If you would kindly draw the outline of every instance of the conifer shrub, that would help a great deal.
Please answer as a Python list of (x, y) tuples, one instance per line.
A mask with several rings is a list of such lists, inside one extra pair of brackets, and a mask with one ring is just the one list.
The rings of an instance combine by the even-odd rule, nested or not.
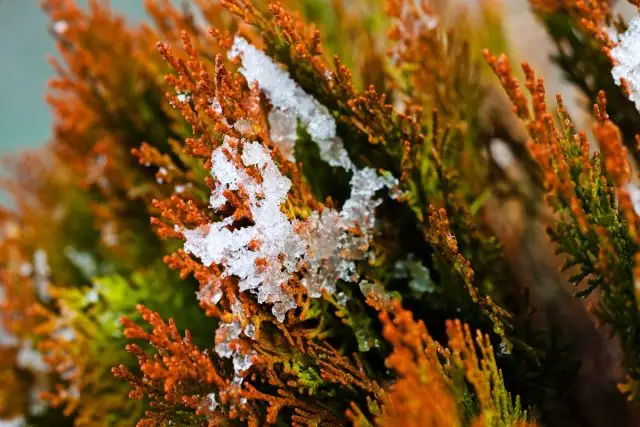
[(635, 426), (640, 396), (640, 196), (635, 169), (640, 158), (640, 17), (627, 22), (613, 14), (606, 0), (530, 0), (530, 5), (556, 46), (552, 60), (587, 100), (592, 129), (578, 130), (559, 95), (553, 101), (529, 64), (512, 69), (499, 6), (492, 0), (481, 0), (473, 12), (436, 0), (193, 0), (180, 9), (167, 0), (146, 0), (149, 22), (133, 27), (99, 0), (83, 8), (68, 0), (43, 0), (59, 55), (50, 62), (56, 73), (46, 96), (55, 117), (51, 140), (43, 149), (5, 160), (2, 186), (14, 199), (0, 216), (0, 425), (24, 426), (401, 426)]

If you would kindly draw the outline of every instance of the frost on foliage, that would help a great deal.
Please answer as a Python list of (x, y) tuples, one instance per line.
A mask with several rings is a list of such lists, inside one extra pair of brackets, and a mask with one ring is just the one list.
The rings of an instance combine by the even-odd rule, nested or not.
[[(355, 261), (362, 259), (365, 255), (369, 245), (371, 233), (375, 224), (375, 209), (382, 201), (374, 198), (376, 192), (386, 187), (393, 185), (394, 181), (380, 176), (371, 168), (355, 169), (351, 181), (351, 193), (340, 212), (328, 208), (319, 213), (315, 211), (300, 229), (300, 234), (308, 244), (304, 262), (308, 272), (302, 281), (312, 297), (320, 297), (322, 291), (335, 292), (335, 281), (341, 280), (354, 282), (358, 280), (355, 269)], [(347, 231), (356, 226), (360, 228), (360, 235), (355, 236)]]
[[(267, 96), (276, 110), (282, 114), (299, 119), (306, 128), (313, 141), (317, 144), (322, 159), (330, 165), (350, 170), (353, 165), (341, 141), (336, 134), (336, 123), (327, 108), (306, 92), (283, 70), (264, 53), (247, 42), (244, 38), (236, 37), (232, 48), (228, 54), (231, 59), (238, 57), (242, 58), (242, 67), (240, 71), (245, 77), (249, 84), (258, 83), (260, 88)], [(275, 139), (279, 139), (278, 130)]]
[[(207, 230), (200, 229), (183, 231), (186, 238), (185, 250), (200, 258), (204, 265), (209, 266), (213, 263), (224, 266), (224, 275), (238, 277), (240, 291), (250, 290), (257, 295), (259, 303), (267, 302), (273, 304), (274, 315), (281, 321), (288, 310), (295, 307), (294, 299), (282, 291), (280, 286), (287, 282), (290, 274), (297, 270), (297, 262), (304, 252), (305, 245), (295, 232), (292, 222), (280, 211), (280, 205), (285, 201), (291, 185), (290, 180), (282, 175), (265, 148), (258, 143), (243, 143), (242, 161), (245, 167), (256, 166), (262, 178), (262, 182), (258, 183), (246, 173), (245, 169), (227, 158), (225, 150), (233, 156), (237, 154), (230, 144), (227, 136), (223, 145), (212, 153), (212, 174), (218, 184), (210, 197), (211, 208), (218, 209), (226, 203), (223, 193), (228, 190), (236, 191), (242, 187), (248, 197), (254, 225), (232, 230), (228, 228), (234, 220), (230, 217), (209, 225)], [(249, 246), (251, 242), (257, 243), (257, 247), (250, 251)]]
[[(336, 280), (356, 281), (355, 261), (365, 257), (375, 220), (374, 210), (382, 202), (374, 197), (377, 191), (395, 184), (395, 179), (380, 176), (371, 168), (355, 169), (351, 181), (352, 193), (340, 212), (329, 209), (314, 213), (303, 223), (290, 220), (280, 209), (291, 186), (290, 180), (282, 175), (267, 150), (257, 142), (242, 142), (241, 166), (232, 161), (238, 154), (231, 141), (228, 136), (223, 144), (212, 153), (212, 175), (215, 179), (216, 186), (210, 198), (210, 206), (217, 210), (226, 203), (225, 190), (237, 191), (242, 188), (248, 198), (253, 224), (242, 228), (230, 229), (234, 218), (229, 217), (202, 228), (183, 231), (186, 240), (184, 249), (199, 258), (206, 267), (212, 264), (224, 266), (223, 275), (238, 277), (240, 291), (250, 291), (257, 295), (258, 302), (273, 304), (272, 313), (282, 322), (287, 311), (296, 307), (294, 299), (282, 290), (292, 274), (304, 267), (307, 272), (302, 282), (312, 297), (319, 297), (322, 291), (334, 292)], [(230, 340), (241, 333), (239, 324), (226, 324), (220, 327)], [(258, 182), (247, 174), (245, 167), (256, 166), (262, 179)], [(361, 232), (354, 236), (348, 231), (357, 226)], [(225, 355), (225, 347), (220, 347), (222, 357), (232, 357)]]
[(630, 91), (629, 96), (630, 100), (634, 102), (638, 110), (640, 110), (640, 15), (637, 15), (630, 23), (627, 31), (618, 36), (619, 43), (611, 52), (612, 57), (616, 61), (616, 65), (612, 69), (612, 75), (616, 83), (620, 86), (622, 78), (626, 81)]
[(235, 381), (239, 383), (243, 380), (239, 376), (242, 372), (246, 371), (252, 364), (251, 360), (253, 355), (252, 353), (246, 353), (246, 354), (236, 350), (231, 343), (234, 340), (238, 339), (243, 331), (239, 321), (235, 321), (230, 323), (223, 323), (216, 329), (216, 342), (215, 351), (220, 357), (232, 359), (235, 375)]
[[(292, 160), (298, 120), (307, 130), (319, 148), (322, 159), (331, 165), (352, 172), (350, 196), (340, 211), (329, 209), (313, 213), (303, 222), (289, 219), (281, 210), (292, 182), (281, 173), (267, 149), (259, 143), (234, 140), (227, 136), (222, 145), (212, 152), (212, 175), (216, 184), (210, 198), (210, 206), (217, 211), (227, 203), (226, 193), (242, 191), (246, 196), (253, 225), (232, 229), (232, 216), (193, 230), (182, 230), (186, 240), (184, 249), (197, 257), (207, 266), (214, 264), (223, 267), (223, 277), (232, 276), (238, 278), (240, 291), (250, 291), (256, 295), (259, 303), (271, 303), (274, 316), (281, 322), (288, 311), (296, 307), (293, 297), (281, 289), (295, 273), (304, 272), (301, 282), (311, 297), (318, 298), (324, 292), (334, 293), (336, 280), (358, 282), (355, 262), (366, 257), (375, 221), (375, 210), (382, 202), (374, 196), (380, 190), (397, 186), (398, 180), (389, 174), (381, 176), (372, 168), (359, 169), (354, 166), (336, 133), (336, 124), (326, 107), (305, 92), (267, 56), (237, 36), (229, 57), (241, 57), (243, 65), (242, 72), (249, 83), (257, 82), (274, 107), (269, 116), (272, 139), (282, 153)], [(236, 354), (228, 343), (242, 334), (240, 322), (223, 323), (218, 329), (216, 350), (221, 357), (233, 358), (238, 373), (251, 363), (245, 356)], [(255, 167), (261, 178), (257, 179), (247, 173), (247, 167)], [(212, 300), (212, 295), (202, 293), (199, 298)]]
[(215, 340), (216, 344), (214, 349), (218, 355), (223, 358), (228, 358), (232, 360), (235, 374), (234, 378), (234, 382), (238, 384), (242, 383), (241, 373), (247, 370), (252, 364), (252, 358), (256, 355), (254, 351), (244, 352), (239, 351), (233, 346), (232, 341), (237, 340), (243, 333), (251, 338), (245, 329), (244, 332), (241, 325), (242, 307), (239, 301), (236, 301), (232, 308), (233, 313), (237, 318), (232, 322), (227, 322), (220, 324), (216, 331)]

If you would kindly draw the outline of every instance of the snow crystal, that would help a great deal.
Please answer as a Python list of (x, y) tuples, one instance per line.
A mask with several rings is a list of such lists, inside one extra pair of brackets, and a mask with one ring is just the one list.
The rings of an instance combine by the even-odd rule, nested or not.
[[(238, 276), (240, 291), (250, 290), (257, 295), (259, 304), (266, 302), (273, 305), (272, 312), (281, 323), (287, 311), (296, 307), (293, 298), (280, 289), (303, 262), (307, 272), (302, 282), (312, 297), (320, 297), (323, 291), (334, 293), (336, 280), (356, 281), (355, 260), (362, 259), (369, 244), (370, 233), (375, 224), (375, 208), (382, 202), (374, 197), (377, 191), (395, 184), (395, 179), (378, 175), (372, 168), (355, 169), (351, 181), (352, 192), (340, 212), (330, 209), (312, 213), (305, 223), (292, 222), (279, 208), (286, 198), (292, 182), (283, 176), (264, 147), (258, 143), (243, 142), (241, 159), (245, 167), (257, 165), (262, 177), (262, 183), (257, 182), (225, 155), (225, 150), (233, 159), (238, 153), (230, 144), (231, 138), (227, 137), (223, 145), (212, 153), (212, 174), (217, 183), (210, 200), (212, 208), (221, 208), (227, 200), (222, 193), (228, 190), (239, 190), (241, 186), (247, 194), (254, 225), (231, 230), (232, 217), (196, 230), (183, 230), (186, 240), (184, 249), (200, 258), (204, 265), (216, 264), (224, 266), (223, 276)], [(351, 235), (347, 230), (357, 226), (363, 232), (358, 236)], [(258, 244), (252, 249), (248, 249), (251, 242)]]
[(304, 124), (312, 139), (318, 146), (321, 158), (331, 166), (344, 168), (350, 170), (353, 165), (341, 141), (336, 134), (336, 123), (327, 108), (306, 92), (283, 70), (264, 53), (250, 44), (243, 37), (235, 37), (233, 46), (229, 53), (230, 60), (239, 56), (242, 60), (242, 66), (240, 70), (250, 85), (257, 81), (260, 88), (268, 97), (275, 108), (279, 109), (282, 113), (289, 114), (299, 119)]
[(398, 260), (395, 264), (394, 278), (401, 279), (410, 279), (408, 285), (411, 290), (419, 294), (422, 294), (426, 292), (430, 293), (435, 291), (432, 281), (429, 269), (419, 260), (413, 254), (409, 254), (408, 258), (404, 260)]
[(230, 346), (231, 341), (238, 339), (242, 331), (240, 320), (234, 320), (236, 321), (220, 324), (216, 332), (216, 345), (214, 349), (219, 356), (223, 358), (231, 358), (233, 365), (235, 374), (234, 379), (234, 383), (238, 384), (242, 383), (242, 378), (240, 374), (250, 368), (252, 364), (252, 357), (256, 354), (252, 351), (244, 353), (235, 349)]
[(615, 48), (611, 50), (611, 54), (616, 63), (611, 72), (616, 84), (620, 85), (622, 77), (628, 83), (630, 93), (628, 98), (635, 103), (637, 109), (640, 110), (640, 15), (637, 15), (630, 23), (627, 31), (618, 36), (619, 43)]
[(268, 118), (270, 127), (270, 138), (282, 154), (290, 161), (295, 161), (294, 150), (297, 137), (297, 120), (295, 115), (287, 113), (275, 107), (269, 114)]

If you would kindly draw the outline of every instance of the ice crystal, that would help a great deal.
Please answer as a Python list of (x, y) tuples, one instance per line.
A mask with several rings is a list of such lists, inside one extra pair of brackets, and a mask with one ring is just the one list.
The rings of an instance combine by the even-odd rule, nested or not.
[(635, 103), (637, 109), (640, 110), (640, 15), (637, 15), (630, 23), (627, 31), (618, 36), (619, 44), (611, 50), (611, 54), (616, 63), (611, 72), (616, 84), (621, 85), (621, 79), (625, 80), (629, 88), (629, 99)]
[[(340, 212), (326, 208), (321, 213), (314, 212), (300, 229), (300, 233), (307, 245), (306, 255), (304, 261), (308, 272), (302, 281), (312, 297), (319, 297), (322, 291), (335, 292), (335, 281), (341, 280), (354, 282), (358, 280), (355, 268), (355, 261), (362, 259), (366, 253), (375, 223), (375, 209), (382, 201), (374, 198), (376, 192), (393, 184), (395, 181), (378, 175), (372, 168), (355, 169), (351, 181), (351, 193)], [(361, 232), (357, 237), (348, 231), (357, 226)]]
[(318, 146), (322, 160), (335, 167), (340, 167), (350, 170), (353, 165), (341, 141), (336, 134), (336, 123), (327, 108), (306, 92), (283, 70), (264, 53), (247, 42), (244, 38), (236, 37), (232, 48), (229, 53), (229, 58), (241, 57), (242, 65), (240, 71), (251, 85), (257, 81), (260, 88), (267, 96), (275, 108), (282, 112), (296, 117), (304, 124), (312, 139)]
[(232, 322), (220, 324), (216, 332), (216, 341), (215, 352), (221, 357), (231, 359), (233, 364), (235, 374), (234, 383), (241, 383), (242, 381), (240, 374), (251, 367), (254, 354), (252, 351), (245, 353), (239, 351), (231, 345), (231, 342), (239, 338), (242, 331), (241, 323), (238, 319)]

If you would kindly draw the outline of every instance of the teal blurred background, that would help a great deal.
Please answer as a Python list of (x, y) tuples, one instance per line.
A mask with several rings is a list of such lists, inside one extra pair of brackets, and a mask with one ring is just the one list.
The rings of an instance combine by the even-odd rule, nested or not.
[[(53, 75), (46, 58), (55, 51), (55, 45), (48, 31), (48, 20), (39, 7), (39, 0), (0, 0), (0, 155), (15, 153), (44, 144), (50, 135), (51, 121), (50, 111), (44, 99), (48, 79)], [(139, 22), (144, 16), (143, 0), (111, 0), (112, 10), (124, 13), (129, 22)], [(86, 0), (80, 0), (80, 4), (86, 4)]]

